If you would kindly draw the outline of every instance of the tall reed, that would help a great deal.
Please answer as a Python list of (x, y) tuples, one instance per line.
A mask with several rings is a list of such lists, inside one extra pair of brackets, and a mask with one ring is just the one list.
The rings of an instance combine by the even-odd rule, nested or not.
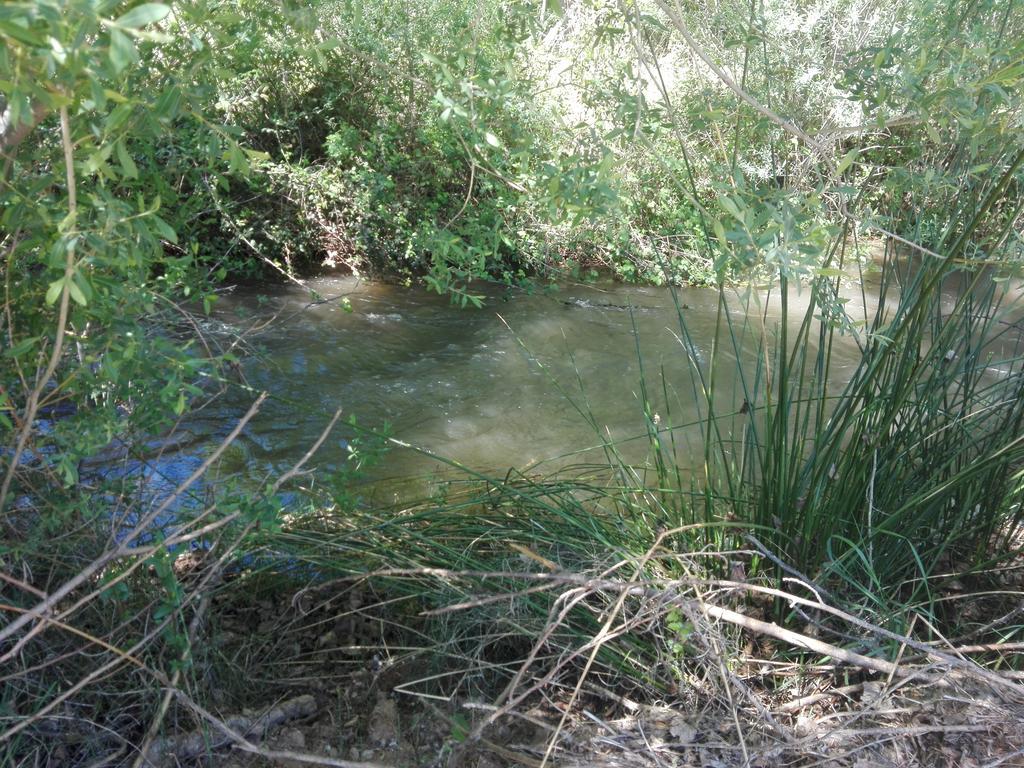
[[(903, 259), (890, 247), (881, 268), (878, 309), (867, 312), (862, 329), (844, 328), (855, 335), (862, 355), (850, 374), (837, 373), (836, 336), (845, 330), (834, 313), (840, 278), (820, 278), (809, 285), (810, 299), (799, 324), (793, 322), (785, 281), (773, 297), (782, 307), (777, 324), (751, 329), (751, 313), (722, 312), (722, 337), (734, 354), (714, 357), (714, 366), (734, 366), (734, 360), (753, 361), (753, 370), (732, 371), (740, 382), (739, 393), (727, 399), (718, 398), (713, 383), (698, 389), (705, 401), (706, 513), (711, 519), (724, 515), (748, 523), (794, 567), (823, 584), (842, 584), (856, 591), (867, 604), (880, 605), (897, 592), (903, 600), (917, 601), (935, 573), (982, 568), (1010, 550), (1020, 532), (1024, 441), (1024, 358), (1021, 354), (1020, 330), (1002, 305), (1006, 293), (985, 271), (964, 272), (947, 261)], [(704, 381), (722, 381), (723, 371), (699, 372)], [(736, 300), (723, 289), (722, 305)], [(686, 317), (678, 315), (685, 334)]]

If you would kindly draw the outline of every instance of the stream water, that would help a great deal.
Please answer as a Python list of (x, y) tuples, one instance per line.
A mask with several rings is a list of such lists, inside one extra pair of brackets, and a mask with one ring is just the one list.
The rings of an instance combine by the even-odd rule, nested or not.
[[(609, 466), (602, 446), (611, 442), (622, 461), (639, 464), (652, 456), (647, 417), (657, 424), (657, 439), (683, 473), (702, 465), (700, 423), (706, 402), (700, 391), (715, 353), (716, 413), (736, 413), (735, 427), (743, 423), (744, 384), (753, 391), (764, 387), (752, 380), (763, 359), (758, 347), (783, 331), (779, 290), (727, 294), (723, 303), (714, 289), (671, 289), (617, 284), (567, 284), (531, 292), (495, 287), (475, 288), (486, 295), (483, 309), (453, 307), (449, 299), (422, 290), (346, 277), (322, 277), (301, 286), (237, 288), (222, 296), (206, 325), (210, 342), (233, 346), (241, 361), (240, 374), (225, 395), (190, 416), (161, 458), (136, 462), (121, 471), (141, 472), (146, 486), (158, 497), (168, 493), (200, 465), (203, 457), (230, 431), (260, 391), (271, 396), (218, 464), (215, 479), (236, 476), (251, 484), (288, 470), (309, 449), (339, 407), (345, 415), (309, 464), (311, 483), (352, 464), (353, 447), (365, 454), (369, 442), (343, 420), (355, 417), (360, 428), (382, 430), (409, 447), (391, 446), (383, 460), (362, 474), (358, 493), (378, 504), (420, 497), (430, 493), (440, 479), (467, 476), (437, 456), (498, 478), (513, 470), (543, 475)], [(994, 378), (1020, 368), (1023, 290), (1003, 283), (1004, 305), (1013, 308), (986, 364)], [(843, 387), (862, 358), (853, 335), (835, 334), (829, 376), (833, 392)], [(876, 287), (852, 280), (842, 289), (848, 315), (854, 320), (874, 316), (879, 301)], [(811, 295), (808, 288), (790, 290), (787, 333), (794, 338)], [(952, 282), (943, 297), (944, 312), (953, 307), (958, 290)], [(731, 323), (719, 323), (721, 313), (728, 313)], [(726, 439), (731, 425), (720, 424)]]
[[(708, 289), (670, 289), (613, 284), (565, 284), (552, 291), (487, 290), (484, 309), (454, 308), (448, 299), (417, 289), (329, 276), (301, 286), (256, 290), (237, 289), (219, 301), (215, 318), (220, 327), (247, 333), (243, 370), (250, 391), (237, 387), (193, 426), (211, 435), (224, 434), (255, 392), (266, 390), (272, 395), (231, 452), (228, 467), (282, 471), (307, 451), (337, 407), (364, 427), (387, 428), (395, 439), (478, 470), (503, 475), (511, 468), (542, 473), (604, 460), (600, 445), (610, 439), (627, 462), (642, 461), (650, 452), (642, 387), (645, 382), (650, 410), (667, 440), (671, 426), (677, 462), (684, 470), (698, 458), (699, 430), (693, 424), (702, 417), (696, 372), (707, 373), (719, 308), (718, 292)], [(728, 298), (735, 327), (747, 326), (738, 362), (731, 339), (719, 343), (718, 408), (731, 402), (738, 411), (744, 398), (736, 378), (742, 370), (753, 371), (757, 336), (778, 332), (779, 303), (763, 292)], [(379, 496), (421, 492), (450, 467), (417, 450), (392, 448), (383, 463), (368, 475)], [(311, 463), (320, 468), (340, 467), (348, 455), (353, 429), (339, 425)], [(839, 337), (833, 355), (832, 375), (841, 384), (860, 358), (852, 337)], [(798, 323), (810, 292), (791, 292), (790, 315)], [(860, 287), (850, 286), (853, 312), (863, 312)]]

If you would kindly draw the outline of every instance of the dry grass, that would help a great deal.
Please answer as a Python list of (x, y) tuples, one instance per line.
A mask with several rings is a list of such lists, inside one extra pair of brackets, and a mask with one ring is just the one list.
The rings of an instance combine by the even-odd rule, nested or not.
[[(292, 695), (313, 695), (319, 711), (304, 723), (287, 725), (259, 744), (258, 734), (233, 739), (250, 757), (231, 757), (234, 766), (315, 764), (487, 768), (498, 766), (828, 766), (1008, 766), (1024, 764), (1024, 687), (1019, 668), (1021, 644), (947, 643), (921, 618), (903, 635), (844, 612), (795, 576), (783, 592), (755, 582), (707, 578), (706, 562), (724, 557), (736, 560), (751, 552), (666, 552), (669, 531), (643, 555), (577, 574), (557, 570), (481, 572), (440, 569), (394, 569), (318, 583), (268, 602), (249, 621), (277, 640), (236, 671), (266, 687), (268, 707)], [(410, 604), (409, 586), (427, 595), (438, 587), (463, 596), (444, 605)], [(674, 579), (650, 577), (650, 564), (669, 561), (688, 576)], [(546, 596), (547, 618), (532, 624), (522, 604)], [(222, 733), (215, 716), (205, 708), (199, 722), (211, 733)], [(788, 628), (771, 621), (781, 602), (789, 616)], [(215, 752), (204, 763), (221, 766), (225, 752)], [(1007, 590), (1019, 604), (1024, 592), (1015, 586)], [(589, 636), (579, 633), (582, 625), (597, 627)]]

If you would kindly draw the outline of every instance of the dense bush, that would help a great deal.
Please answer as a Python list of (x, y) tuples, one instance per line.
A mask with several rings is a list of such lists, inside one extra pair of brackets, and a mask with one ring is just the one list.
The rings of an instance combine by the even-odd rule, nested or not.
[[(249, 244), (235, 253), (234, 270), (272, 261), (285, 271), (309, 269), (325, 263), (381, 274), (427, 277), (430, 285), (466, 301), (465, 287), (475, 276), (513, 280), (532, 273), (599, 264), (628, 280), (710, 282), (780, 269), (807, 275), (828, 235), (823, 226), (859, 179), (872, 179), (863, 214), (916, 240), (930, 241), (946, 207), (961, 170), (990, 168), (1012, 123), (988, 117), (1013, 114), (1015, 16), (990, 8), (962, 18), (926, 3), (882, 9), (855, 0), (807, 5), (773, 1), (750, 10), (724, 5), (690, 14), (653, 0), (625, 14), (614, 4), (576, 4), (544, 11), (529, 4), (437, 2), (415, 8), (383, 0), (372, 3), (324, 3), (302, 13), (265, 10), (256, 27), (266, 40), (264, 54), (223, 85), (219, 103), (226, 121), (241, 128), (247, 145), (265, 154), (253, 177), (224, 200), (220, 225), (228, 242)], [(907, 191), (921, 199), (895, 208), (914, 212), (914, 223), (892, 221), (886, 210)], [(933, 154), (951, 142), (973, 149), (948, 169)], [(868, 139), (881, 131), (894, 139), (875, 145)], [(756, 209), (762, 217), (745, 221), (745, 211)], [(994, 26), (1002, 45), (990, 44)]]

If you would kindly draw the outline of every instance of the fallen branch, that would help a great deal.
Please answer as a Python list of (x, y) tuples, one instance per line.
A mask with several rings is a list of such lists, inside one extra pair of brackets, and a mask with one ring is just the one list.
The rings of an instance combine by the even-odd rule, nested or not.
[(793, 631), (785, 629), (776, 624), (762, 621), (724, 608), (709, 604), (704, 604), (696, 607), (708, 616), (733, 624), (754, 633), (767, 635), (792, 645), (806, 649), (837, 660), (886, 675), (896, 675), (901, 673), (900, 666), (891, 662), (862, 655)]
[(189, 760), (202, 756), (210, 750), (218, 749), (234, 742), (231, 732), (245, 739), (251, 737), (262, 738), (270, 729), (290, 721), (314, 715), (318, 709), (313, 695), (304, 695), (287, 701), (257, 717), (231, 716), (221, 722), (220, 733), (210, 733), (208, 728), (155, 740), (146, 752), (144, 764), (154, 768), (175, 765), (176, 761)]
[[(337, 768), (385, 768), (378, 763), (355, 762), (305, 753), (264, 749), (250, 741), (232, 725), (233, 718), (228, 721), (223, 721), (192, 700), (179, 690), (175, 690), (175, 694), (179, 700), (212, 725), (227, 738), (218, 742), (222, 745), (231, 742), (239, 749), (273, 760), (287, 760)], [(277, 709), (281, 709), (290, 705), (296, 706), (301, 700), (313, 700), (312, 696), (306, 695), (287, 702)], [(208, 748), (208, 742), (204, 742), (204, 749)], [(274, 709), (264, 718), (278, 710)], [(303, 704), (300, 709), (308, 705)], [(295, 715), (300, 717), (305, 715)]]
[[(766, 635), (878, 673), (903, 677), (922, 674), (923, 665), (897, 664), (862, 655), (739, 613), (675, 594), (681, 588), (704, 586), (741, 590), (769, 595), (827, 613), (877, 636), (894, 641), (925, 654), (937, 674), (942, 667), (959, 671), (1013, 693), (1016, 697), (1024, 697), (1024, 690), (1019, 681), (1020, 674), (1011, 672), (997, 673), (969, 660), (954, 655), (959, 649), (945, 652), (908, 637), (885, 629), (825, 603), (805, 598), (783, 591), (749, 583), (726, 580), (681, 579), (677, 580), (647, 579), (642, 582), (625, 582), (561, 572), (552, 573), (490, 571), (461, 571), (438, 568), (386, 569), (336, 579), (334, 583), (380, 577), (402, 577), (433, 576), (447, 579), (470, 578), (511, 578), (554, 585), (570, 585), (576, 590), (628, 595), (632, 597), (661, 600), (681, 608), (694, 610), (753, 632)], [(479, 601), (471, 600), (424, 612), (423, 616), (433, 616), (474, 608)], [(666, 531), (652, 547), (659, 547), (664, 537), (677, 531)]]

